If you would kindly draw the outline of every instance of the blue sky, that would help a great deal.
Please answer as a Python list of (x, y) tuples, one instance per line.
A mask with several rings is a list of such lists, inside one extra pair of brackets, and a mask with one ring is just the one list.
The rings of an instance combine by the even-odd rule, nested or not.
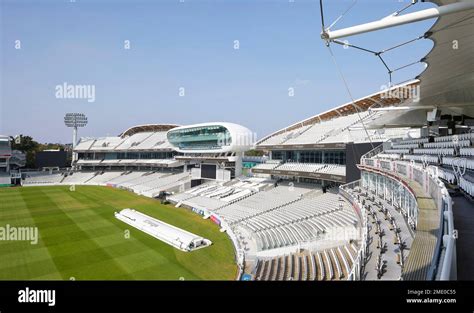
[[(116, 135), (133, 125), (149, 123), (167, 123), (186, 124), (213, 121), (223, 121), (239, 123), (255, 131), (259, 138), (298, 121), (350, 101), (328, 51), (320, 37), (319, 1), (310, 0), (214, 0), (165, 0), (95, 0), (45, 0), (25, 1), (1, 0), (0, 32), (1, 74), (0, 133), (10, 135), (27, 134), (42, 142), (71, 142), (71, 132), (63, 125), (63, 115), (68, 112), (83, 112), (89, 117), (89, 125), (80, 131), (79, 136), (95, 136)], [(380, 90), (389, 81), (386, 71), (376, 56), (334, 45), (333, 49), (354, 96), (358, 98)], [(375, 50), (386, 48), (423, 34), (435, 21), (430, 20), (409, 25), (348, 38), (351, 43)], [(371, 21), (387, 16), (407, 4), (409, 0), (359, 0), (352, 10), (333, 29)], [(432, 48), (431, 40), (422, 40), (387, 54), (387, 62), (394, 68), (419, 60)], [(56, 99), (55, 86), (65, 83), (95, 85), (96, 101), (91, 103), (84, 99)], [(325, 0), (325, 15), (328, 25), (351, 4), (353, 0)], [(394, 83), (413, 78), (425, 67), (419, 64), (394, 74)], [(433, 7), (431, 3), (419, 3), (410, 11)], [(130, 40), (131, 50), (124, 49), (124, 40)], [(21, 40), (21, 49), (15, 49), (15, 40)], [(295, 91), (293, 98), (287, 95), (291, 86)], [(179, 97), (180, 88), (185, 88), (185, 97)], [(239, 49), (234, 49), (234, 40), (239, 40)]]

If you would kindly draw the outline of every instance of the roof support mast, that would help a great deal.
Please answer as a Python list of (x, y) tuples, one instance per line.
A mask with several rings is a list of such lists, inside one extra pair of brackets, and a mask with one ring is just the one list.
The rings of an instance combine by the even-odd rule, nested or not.
[(391, 15), (380, 20), (355, 26), (332, 31), (328, 29), (324, 30), (321, 35), (322, 39), (329, 41), (336, 39), (374, 31), (420, 21), (433, 18), (441, 17), (441, 16), (455, 13), (471, 9), (474, 9), (474, 1), (470, 0), (459, 2), (415, 12), (402, 15)]

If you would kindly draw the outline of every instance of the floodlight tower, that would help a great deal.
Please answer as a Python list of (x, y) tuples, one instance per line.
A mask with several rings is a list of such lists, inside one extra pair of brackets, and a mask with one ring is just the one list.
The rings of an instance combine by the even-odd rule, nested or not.
[(73, 128), (73, 140), (72, 145), (73, 149), (72, 156), (72, 161), (73, 165), (76, 160), (76, 155), (74, 152), (77, 142), (77, 128), (80, 127), (84, 127), (86, 126), (88, 121), (86, 116), (82, 113), (67, 113), (64, 118), (65, 125), (68, 127)]

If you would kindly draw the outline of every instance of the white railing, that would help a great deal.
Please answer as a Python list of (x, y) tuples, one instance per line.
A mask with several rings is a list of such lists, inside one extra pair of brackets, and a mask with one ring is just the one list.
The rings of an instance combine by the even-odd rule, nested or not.
[[(437, 242), (431, 266), (428, 272), (427, 280), (453, 280), (457, 279), (456, 263), (456, 246), (457, 232), (454, 227), (452, 208), (452, 200), (445, 186), (439, 179), (437, 175), (437, 168), (433, 166), (424, 167), (413, 163), (401, 161), (386, 161), (382, 164), (379, 160), (370, 158), (365, 156), (369, 155), (374, 156), (374, 153), (380, 146), (363, 156), (360, 164), (365, 166), (375, 168), (381, 173), (386, 172), (392, 176), (400, 176), (417, 182), (422, 186), (423, 190), (433, 198), (440, 213), (440, 219)], [(388, 165), (387, 162), (392, 164)]]
[(369, 159), (380, 153), (382, 153), (384, 149), (383, 148), (383, 144), (380, 145), (369, 151), (363, 155), (362, 154), (361, 160)]
[(361, 230), (362, 234), (360, 244), (360, 246), (350, 272), (348, 276), (347, 280), (361, 280), (363, 267), (367, 252), (367, 233), (368, 235), (367, 226), (367, 215), (365, 211), (365, 207), (362, 205), (348, 193), (345, 189), (352, 189), (360, 185), (360, 180), (358, 180), (344, 185), (339, 186), (339, 194), (351, 203), (361, 222)]
[(220, 222), (219, 226), (223, 232), (224, 230), (231, 240), (233, 244), (235, 252), (235, 260), (238, 267), (238, 271), (237, 275), (236, 280), (240, 280), (242, 275), (244, 271), (245, 259), (245, 253), (241, 246), (237, 236), (234, 232), (232, 228), (222, 217), (217, 214), (213, 212), (207, 212), (207, 214), (215, 216)]

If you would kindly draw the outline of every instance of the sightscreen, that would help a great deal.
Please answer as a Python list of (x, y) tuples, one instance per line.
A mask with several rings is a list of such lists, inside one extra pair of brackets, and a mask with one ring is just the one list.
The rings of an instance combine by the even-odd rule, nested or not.
[(201, 167), (201, 177), (203, 178), (216, 179), (216, 165), (202, 164)]
[(67, 166), (67, 152), (65, 151), (41, 151), (43, 152), (38, 152), (36, 155), (36, 166), (37, 168), (48, 167), (58, 167), (62, 168)]

